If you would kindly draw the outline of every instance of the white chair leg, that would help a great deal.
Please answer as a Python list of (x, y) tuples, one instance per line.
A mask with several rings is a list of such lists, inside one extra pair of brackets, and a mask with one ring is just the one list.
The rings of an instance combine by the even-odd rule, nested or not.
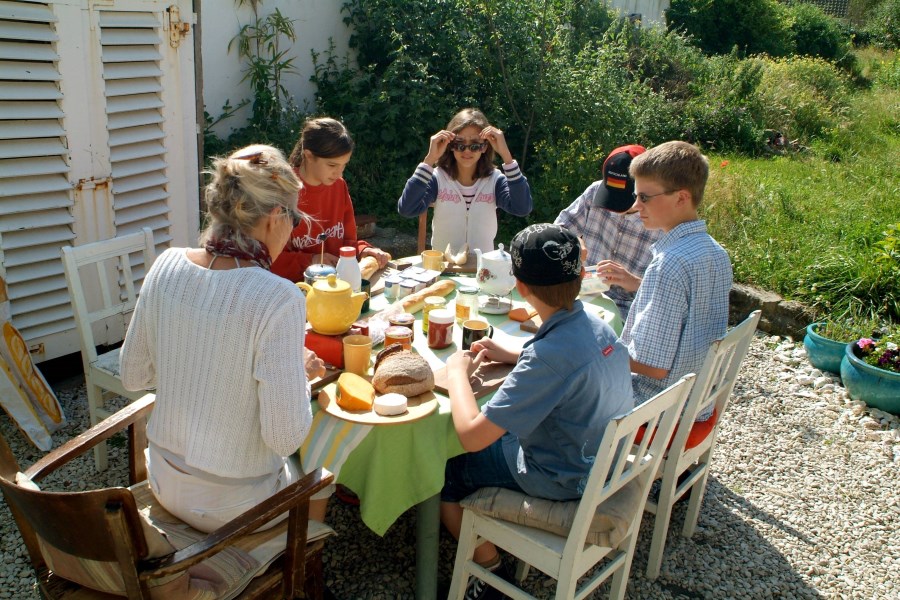
[(625, 594), (629, 578), (632, 561), (634, 554), (634, 547), (636, 544), (636, 539), (639, 522), (631, 536), (629, 543), (629, 549), (626, 553), (624, 564), (613, 574), (611, 581), (610, 595), (609, 596), (610, 600), (624, 600)]
[(477, 537), (474, 527), (474, 517), (470, 511), (464, 509), (452, 578), (447, 600), (463, 600), (469, 577), (469, 573), (466, 564), (473, 560)]
[[(688, 506), (682, 531), (682, 537), (691, 538), (695, 532), (701, 506), (705, 494), (705, 490), (709, 473), (709, 469), (707, 465), (701, 478), (695, 483), (690, 492), (690, 500)], [(708, 464), (708, 455), (701, 459), (702, 463)]]
[[(91, 426), (95, 425), (102, 419), (98, 413), (98, 408), (104, 408), (103, 390), (97, 386), (91, 384), (89, 380), (86, 380), (87, 401)], [(100, 472), (105, 471), (108, 466), (108, 456), (106, 442), (102, 442), (95, 446), (93, 450), (96, 471)]]
[(651, 544), (649, 551), (646, 575), (647, 579), (654, 580), (659, 576), (674, 500), (677, 487), (677, 475), (666, 472), (661, 480)]

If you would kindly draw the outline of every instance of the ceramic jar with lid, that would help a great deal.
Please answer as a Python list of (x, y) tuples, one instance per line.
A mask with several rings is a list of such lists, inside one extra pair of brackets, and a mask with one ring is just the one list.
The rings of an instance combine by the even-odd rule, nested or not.
[(441, 308), (436, 308), (431, 311), (429, 315), (428, 342), (429, 348), (436, 349), (442, 349), (448, 347), (452, 342), (454, 327), (455, 315), (449, 310)]

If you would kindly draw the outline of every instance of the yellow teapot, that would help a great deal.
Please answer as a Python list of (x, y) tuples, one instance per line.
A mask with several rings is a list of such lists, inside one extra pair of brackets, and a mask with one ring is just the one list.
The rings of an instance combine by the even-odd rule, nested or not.
[(306, 294), (307, 318), (313, 330), (319, 334), (328, 335), (337, 335), (345, 333), (358, 318), (364, 301), (368, 298), (368, 294), (362, 292), (352, 293), (349, 283), (337, 278), (335, 274), (330, 274), (324, 279), (318, 280), (311, 286), (303, 281), (296, 284)]

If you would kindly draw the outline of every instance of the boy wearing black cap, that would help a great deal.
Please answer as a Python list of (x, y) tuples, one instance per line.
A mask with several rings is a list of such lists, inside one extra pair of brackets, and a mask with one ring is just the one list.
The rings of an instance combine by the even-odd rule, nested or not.
[[(481, 487), (497, 486), (520, 491), (532, 496), (556, 500), (580, 498), (608, 420), (633, 408), (628, 352), (611, 329), (602, 319), (585, 311), (578, 298), (583, 270), (579, 240), (573, 233), (557, 225), (543, 223), (529, 226), (514, 237), (510, 250), (517, 291), (539, 314), (544, 324), (520, 351), (511, 351), (488, 337), (473, 343), (471, 351), (453, 353), (448, 362), (448, 388), (455, 430), (467, 453), (448, 460), (441, 504), (442, 523), (458, 538), (462, 515), (461, 500)], [(484, 359), (516, 365), (493, 397), (479, 409), (468, 377)], [(499, 554), (492, 544), (484, 543), (475, 550), (475, 560), (485, 566), (500, 565)], [(473, 579), (471, 585), (484, 585)]]
[(586, 264), (597, 265), (598, 270), (611, 286), (607, 294), (617, 305), (624, 321), (627, 315), (644, 272), (651, 259), (650, 245), (660, 237), (661, 231), (645, 229), (633, 204), (634, 180), (629, 173), (629, 167), (633, 158), (645, 152), (645, 147), (638, 145), (626, 145), (613, 150), (606, 159), (602, 169), (603, 179), (592, 183), (573, 203), (559, 213), (555, 223), (572, 231), (582, 238), (587, 249)]

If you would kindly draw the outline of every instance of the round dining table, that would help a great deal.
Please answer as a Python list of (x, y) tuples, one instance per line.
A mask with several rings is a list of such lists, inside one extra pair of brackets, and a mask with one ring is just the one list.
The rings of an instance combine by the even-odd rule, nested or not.
[[(431, 599), (436, 597), (439, 526), (439, 494), (444, 482), (444, 467), (447, 460), (464, 452), (452, 424), (449, 399), (435, 389), (438, 407), (431, 414), (411, 422), (368, 425), (352, 421), (330, 413), (313, 402), (314, 419), (311, 430), (299, 452), (305, 469), (323, 467), (334, 473), (336, 482), (350, 489), (359, 497), (361, 518), (368, 528), (382, 536), (405, 511), (417, 506), (416, 525), (416, 598)], [(422, 311), (416, 315), (413, 349), (428, 361), (434, 371), (442, 369), (450, 355), (461, 348), (461, 326), (454, 326), (453, 343), (441, 351), (429, 348), (421, 327)], [(479, 314), (494, 327), (493, 338), (503, 344), (520, 347), (535, 334), (521, 328), (522, 323), (510, 319), (507, 314)], [(585, 308), (603, 318), (618, 334), (623, 324), (615, 303), (603, 293), (582, 298)], [(371, 297), (370, 310), (362, 319), (388, 308), (391, 302), (382, 294)], [(449, 274), (442, 276), (457, 282), (457, 288), (478, 285), (473, 274)], [(512, 307), (528, 307), (513, 291)], [(453, 309), (455, 293), (446, 297), (448, 308)], [(481, 405), (493, 395), (492, 390), (478, 399)], [(374, 346), (371, 362), (382, 346)]]

